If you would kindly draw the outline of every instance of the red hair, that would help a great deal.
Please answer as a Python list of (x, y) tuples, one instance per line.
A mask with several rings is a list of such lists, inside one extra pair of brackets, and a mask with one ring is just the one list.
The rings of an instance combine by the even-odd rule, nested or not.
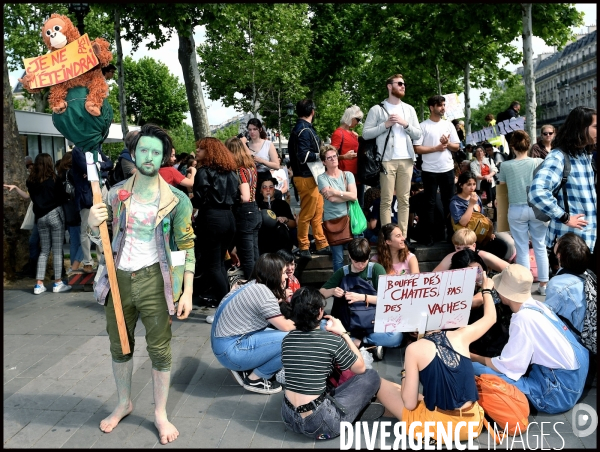
[(208, 137), (200, 139), (196, 143), (196, 147), (205, 149), (205, 154), (202, 160), (198, 162), (201, 166), (213, 168), (220, 172), (231, 171), (236, 171), (238, 168), (232, 154), (222, 142), (216, 138), (212, 137)]

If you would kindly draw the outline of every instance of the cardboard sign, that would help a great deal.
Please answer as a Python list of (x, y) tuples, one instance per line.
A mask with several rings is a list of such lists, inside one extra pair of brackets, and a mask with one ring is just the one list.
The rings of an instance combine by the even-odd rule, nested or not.
[(30, 85), (31, 90), (55, 85), (72, 79), (92, 69), (99, 64), (99, 62), (94, 52), (87, 34), (68, 44), (63, 48), (39, 57), (23, 59), (27, 74), (33, 74), (35, 77)]
[(450, 120), (461, 118), (465, 117), (464, 107), (456, 93), (442, 95), (445, 99), (445, 106), (446, 110), (445, 115), (445, 119)]
[(439, 272), (397, 276), (387, 275), (379, 277), (374, 332), (416, 332), (426, 315), (426, 324), (425, 331), (439, 329), (454, 328), (467, 325), (471, 307), (477, 273), (477, 268), (470, 267), (463, 269)]

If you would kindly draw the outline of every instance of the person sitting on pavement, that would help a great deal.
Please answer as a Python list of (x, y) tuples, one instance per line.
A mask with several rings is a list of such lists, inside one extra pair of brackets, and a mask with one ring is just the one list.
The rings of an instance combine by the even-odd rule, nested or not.
[[(466, 423), (477, 422), (478, 426), (475, 430), (479, 436), (483, 428), (484, 412), (477, 402), (479, 398), (474, 376), (473, 367), (469, 358), (469, 345), (482, 336), (496, 320), (494, 305), (489, 291), (493, 286), (492, 281), (483, 274), (484, 300), (484, 316), (475, 323), (453, 330), (438, 330), (426, 332), (424, 337), (406, 347), (404, 369), (401, 374), (401, 386), (383, 381), (377, 396), (389, 412), (400, 420), (411, 426), (410, 430), (416, 438), (423, 438), (426, 421), (430, 421), (433, 438), (438, 438), (437, 427), (440, 423), (449, 431), (455, 432), (460, 422), (464, 425), (459, 432), (461, 442), (467, 440), (469, 432)], [(419, 393), (419, 384), (423, 385), (423, 394)]]
[(385, 268), (387, 275), (394, 275), (413, 274), (420, 273), (417, 257), (406, 247), (405, 239), (402, 232), (397, 224), (392, 223), (382, 226), (379, 234), (379, 238), (377, 246), (377, 254), (371, 257), (371, 262), (378, 262)]
[[(470, 350), (475, 353), (485, 355), (494, 355), (499, 354), (508, 341), (509, 335), (509, 329), (511, 313), (510, 309), (502, 304), (499, 296), (493, 288), (491, 289), (496, 311), (496, 321), (479, 339), (471, 343)], [(469, 248), (456, 252), (452, 257), (450, 270), (461, 269), (471, 267), (477, 268), (477, 274), (468, 323), (471, 324), (480, 319), (484, 314), (482, 307), (484, 303), (483, 279), (482, 276), (484, 272), (489, 276), (494, 275), (494, 271), (488, 271), (488, 268), (479, 255)]]
[[(366, 238), (352, 239), (347, 246), (351, 264), (338, 269), (322, 287), (320, 291), (325, 298), (334, 297), (332, 315), (340, 319), (346, 330), (350, 332), (354, 341), (357, 346), (361, 344), (376, 346), (374, 355), (378, 359), (383, 359), (384, 347), (399, 347), (403, 337), (403, 333), (375, 333), (372, 326), (366, 327), (353, 326), (351, 319), (351, 305), (361, 306), (366, 304), (367, 309), (371, 305), (373, 321), (375, 317), (375, 305), (377, 301), (377, 293), (379, 276), (386, 274), (385, 268), (379, 263), (369, 262), (371, 248)], [(364, 322), (372, 325), (371, 321)]]
[(280, 249), (275, 254), (282, 258), (286, 263), (285, 271), (287, 276), (285, 292), (286, 298), (279, 303), (282, 315), (287, 319), (289, 319), (291, 314), (291, 299), (294, 293), (301, 287), (298, 279), (294, 275), (294, 271), (296, 267), (294, 256), (291, 252), (285, 249)]
[(290, 206), (282, 197), (278, 199), (274, 196), (275, 188), (278, 181), (274, 178), (261, 181), (260, 194), (256, 201), (258, 206), (262, 211), (269, 210), (273, 212), (276, 221), (270, 220), (265, 221), (265, 215), (263, 212), (263, 222), (258, 234), (258, 247), (261, 254), (268, 252), (276, 252), (281, 249), (292, 250), (297, 223)]
[(273, 394), (281, 391), (281, 386), (278, 382), (270, 379), (282, 368), (281, 355), (281, 342), (288, 332), (295, 328), (294, 322), (283, 317), (278, 303), (286, 299), (285, 286), (287, 278), (285, 261), (280, 257), (269, 252), (260, 256), (254, 268), (250, 281), (225, 296), (216, 310), (211, 330), (211, 344), (212, 350), (220, 364), (230, 370), (236, 381), (248, 391), (264, 394)]
[[(293, 431), (318, 440), (325, 440), (340, 436), (340, 422), (352, 422), (357, 418), (379, 390), (382, 380), (375, 370), (366, 368), (363, 356), (340, 320), (330, 315), (325, 315), (326, 302), (320, 292), (311, 287), (301, 287), (293, 296), (291, 302), (291, 319), (296, 323), (296, 329), (288, 334), (282, 341), (282, 358), (285, 374), (285, 394), (281, 407), (281, 416), (285, 425)], [(327, 391), (327, 380), (335, 364), (342, 370), (350, 370), (355, 374), (330, 392)], [(323, 319), (328, 319), (323, 330), (320, 325)]]
[(493, 278), (495, 288), (504, 304), (510, 307), (513, 313), (510, 323), (510, 337), (501, 354), (493, 357), (486, 357), (471, 353), (475, 375), (488, 374), (496, 375), (521, 390), (535, 409), (541, 412), (552, 414), (567, 412), (574, 406), (582, 395), (589, 364), (589, 352), (575, 337), (560, 319), (544, 303), (533, 299), (531, 295), (533, 276), (529, 270), (518, 264), (511, 264), (507, 269)]
[(476, 251), (476, 242), (477, 236), (472, 230), (464, 228), (455, 232), (452, 237), (452, 243), (455, 247), (455, 251), (446, 255), (442, 261), (434, 268), (433, 272), (444, 271), (450, 269), (452, 257), (459, 251), (466, 249), (470, 249), (477, 253), (489, 269), (498, 273), (502, 272), (510, 263), (488, 252), (482, 250)]

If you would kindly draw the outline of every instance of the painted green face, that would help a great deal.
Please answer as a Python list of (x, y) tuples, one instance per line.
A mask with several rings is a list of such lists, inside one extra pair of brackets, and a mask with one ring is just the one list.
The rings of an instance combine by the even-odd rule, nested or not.
[(163, 144), (158, 138), (152, 137), (144, 136), (139, 139), (135, 152), (135, 161), (136, 167), (140, 173), (146, 176), (153, 177), (157, 175), (163, 158)]

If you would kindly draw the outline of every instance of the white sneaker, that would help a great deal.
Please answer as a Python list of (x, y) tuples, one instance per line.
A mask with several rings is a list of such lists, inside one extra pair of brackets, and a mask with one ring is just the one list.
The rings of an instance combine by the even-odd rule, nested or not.
[(56, 293), (65, 292), (70, 290), (73, 288), (70, 286), (65, 284), (61, 281), (62, 282), (58, 283), (55, 282), (53, 286), (53, 292)]
[(546, 296), (546, 286), (539, 286), (537, 291), (539, 295), (544, 296)]
[(214, 320), (214, 316), (212, 315), (208, 315), (205, 320), (207, 323), (212, 324)]
[(38, 295), (46, 291), (47, 290), (45, 286), (45, 285), (42, 284), (41, 286), (36, 284), (34, 287), (34, 294)]

